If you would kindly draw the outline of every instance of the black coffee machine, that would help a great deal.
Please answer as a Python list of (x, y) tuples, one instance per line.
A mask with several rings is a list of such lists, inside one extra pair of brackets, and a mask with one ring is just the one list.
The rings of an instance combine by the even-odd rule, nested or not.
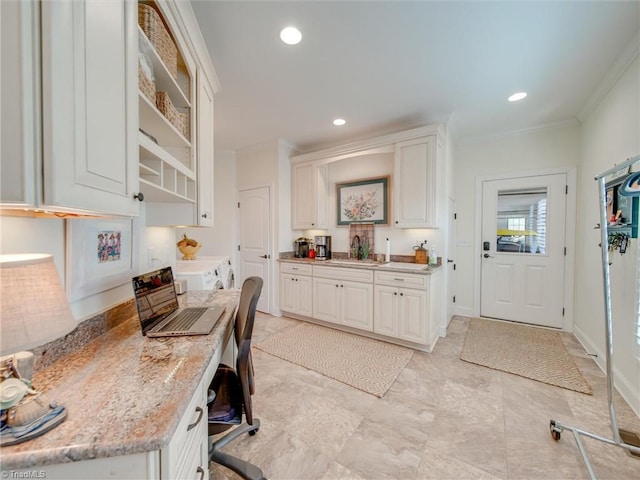
[(297, 258), (307, 258), (309, 253), (309, 249), (310, 239), (301, 237), (294, 241), (294, 256)]

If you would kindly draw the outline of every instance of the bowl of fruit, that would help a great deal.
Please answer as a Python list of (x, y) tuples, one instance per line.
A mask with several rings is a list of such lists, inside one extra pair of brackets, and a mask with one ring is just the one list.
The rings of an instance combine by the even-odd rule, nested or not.
[(197, 240), (190, 238), (188, 238), (186, 234), (183, 234), (183, 238), (177, 242), (177, 246), (179, 250), (183, 255), (182, 260), (195, 260), (197, 252), (200, 250), (201, 246)]

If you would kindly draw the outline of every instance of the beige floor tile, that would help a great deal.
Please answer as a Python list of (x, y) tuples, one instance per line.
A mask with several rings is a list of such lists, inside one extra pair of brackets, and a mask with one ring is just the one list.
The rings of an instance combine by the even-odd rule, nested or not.
[[(434, 479), (544, 480), (589, 478), (571, 433), (565, 430), (557, 443), (550, 437), (549, 422), (550, 418), (609, 437), (611, 433), (607, 406), (606, 377), (573, 336), (563, 333), (563, 340), (583, 374), (594, 390), (593, 397), (465, 362), (459, 359), (469, 322), (466, 317), (454, 317), (448, 326), (447, 337), (440, 339), (432, 353), (416, 352), (382, 399), (378, 398), (255, 349), (253, 353), (256, 373), (256, 393), (253, 398), (254, 411), (263, 424), (255, 437), (244, 436), (226, 448), (259, 465), (270, 479)], [(625, 479), (640, 478), (640, 461), (619, 448), (587, 439), (586, 445), (599, 478)], [(300, 324), (298, 320), (260, 315), (255, 324), (254, 344), (280, 330)], [(640, 419), (616, 393), (616, 406), (621, 427), (640, 430)], [(213, 465), (210, 478), (239, 479), (229, 471)]]
[(460, 479), (473, 480), (503, 480), (507, 477), (498, 477), (478, 468), (455, 459), (427, 446), (423, 453), (421, 461), (416, 474), (416, 479), (425, 480), (456, 480)]
[(427, 446), (464, 463), (470, 464), (493, 475), (500, 477), (507, 477), (507, 461), (503, 403), (501, 395), (488, 391), (479, 391), (470, 386), (451, 381), (447, 383), (439, 406), (434, 419)]
[(345, 445), (336, 460), (350, 470), (365, 478), (372, 479), (399, 479), (414, 478), (421, 458), (422, 448), (396, 430), (366, 419), (360, 425)]

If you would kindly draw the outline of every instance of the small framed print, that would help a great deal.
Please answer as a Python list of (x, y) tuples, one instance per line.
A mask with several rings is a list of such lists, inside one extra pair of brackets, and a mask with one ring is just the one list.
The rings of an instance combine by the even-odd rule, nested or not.
[(137, 239), (138, 222), (137, 218), (101, 219), (66, 219), (67, 238), (66, 247), (66, 293), (71, 302), (128, 283), (137, 272)]

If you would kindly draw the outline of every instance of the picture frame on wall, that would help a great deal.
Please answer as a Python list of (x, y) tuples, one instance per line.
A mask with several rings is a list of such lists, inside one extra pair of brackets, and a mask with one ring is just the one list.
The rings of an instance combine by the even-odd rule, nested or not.
[(337, 225), (348, 225), (361, 222), (372, 223), (380, 225), (388, 225), (389, 221), (389, 176), (373, 178), (336, 184), (337, 210)]
[(93, 219), (66, 219), (66, 291), (69, 301), (75, 301), (111, 289), (129, 282), (133, 276), (137, 274), (138, 240), (138, 218), (105, 218)]

